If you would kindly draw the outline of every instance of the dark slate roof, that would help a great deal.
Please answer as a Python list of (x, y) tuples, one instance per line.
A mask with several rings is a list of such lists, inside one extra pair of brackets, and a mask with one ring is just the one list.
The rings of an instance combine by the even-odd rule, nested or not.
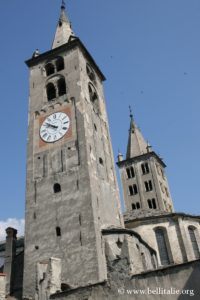
[(142, 210), (139, 212), (132, 211), (124, 213), (124, 222), (127, 223), (133, 222), (136, 221), (146, 220), (159, 219), (168, 217), (173, 218), (181, 217), (185, 218), (200, 219), (200, 216), (198, 215), (192, 215), (180, 212), (174, 213), (176, 212), (162, 212), (159, 210)]

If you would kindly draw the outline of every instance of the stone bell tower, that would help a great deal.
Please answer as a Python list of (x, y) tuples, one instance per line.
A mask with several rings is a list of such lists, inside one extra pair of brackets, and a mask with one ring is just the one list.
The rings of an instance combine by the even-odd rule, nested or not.
[(130, 125), (126, 157), (125, 161), (120, 153), (118, 157), (118, 164), (122, 181), (123, 191), (126, 209), (126, 211), (132, 211), (133, 214), (137, 215), (143, 212), (151, 211), (151, 214), (161, 212), (173, 212), (173, 204), (169, 190), (168, 182), (164, 170), (166, 166), (161, 158), (153, 151), (151, 146), (146, 142), (140, 130), (135, 123), (131, 110), (130, 111)]
[(25, 258), (23, 292), (24, 299), (38, 299), (38, 293), (37, 283), (42, 281), (45, 275), (42, 265), (52, 257), (61, 259), (62, 265), (61, 281), (67, 286), (75, 287), (103, 281), (107, 278), (106, 265), (100, 230), (114, 226), (123, 226), (120, 210), (119, 195), (116, 179), (114, 163), (102, 83), (105, 78), (96, 63), (82, 43), (73, 33), (68, 18), (65, 13), (65, 7), (62, 3), (60, 17), (58, 23), (52, 49), (42, 54), (37, 50), (31, 59), (26, 61), (30, 71), (29, 125), (28, 130), (27, 161), (26, 208), (25, 243)]

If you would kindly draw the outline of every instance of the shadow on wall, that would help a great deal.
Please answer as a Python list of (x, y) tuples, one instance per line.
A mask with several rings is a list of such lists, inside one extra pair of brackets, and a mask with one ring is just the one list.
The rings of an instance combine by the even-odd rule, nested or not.
[[(189, 300), (187, 299), (199, 300), (200, 298), (200, 286), (199, 282), (200, 276), (200, 271), (196, 268), (194, 268), (194, 269), (186, 283), (183, 288), (181, 292), (183, 293), (178, 297), (178, 300)], [(199, 266), (200, 268), (200, 264), (199, 262)]]

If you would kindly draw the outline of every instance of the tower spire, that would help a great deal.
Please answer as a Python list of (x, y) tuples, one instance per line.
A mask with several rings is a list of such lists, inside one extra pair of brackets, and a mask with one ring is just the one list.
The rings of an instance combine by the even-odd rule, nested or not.
[(132, 120), (133, 118), (132, 109), (130, 105), (129, 104), (130, 117)]
[(134, 120), (131, 106), (129, 106), (130, 118), (130, 125), (128, 142), (127, 149), (126, 159), (127, 159), (141, 155), (147, 153), (147, 151), (148, 145), (139, 129), (136, 125)]
[(52, 48), (53, 49), (62, 45), (68, 42), (70, 37), (70, 36), (74, 35), (73, 33), (69, 19), (65, 11), (66, 6), (64, 0), (62, 0), (61, 5), (61, 10), (59, 19), (53, 43)]
[(61, 9), (64, 9), (65, 11), (65, 2), (66, 1), (62, 0)]
[(135, 128), (135, 124), (132, 110), (132, 108), (129, 104), (129, 108), (130, 116), (129, 114), (130, 118), (130, 129), (128, 130), (134, 130)]

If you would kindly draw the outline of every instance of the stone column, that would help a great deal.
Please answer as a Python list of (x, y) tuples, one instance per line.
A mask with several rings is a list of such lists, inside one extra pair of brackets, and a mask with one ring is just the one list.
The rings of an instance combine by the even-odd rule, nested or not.
[(6, 230), (6, 234), (7, 234), (6, 238), (6, 242), (5, 259), (4, 272), (6, 275), (6, 295), (8, 295), (11, 293), (12, 287), (12, 279), (13, 265), (14, 259), (16, 252), (16, 244), (17, 236), (16, 238), (17, 232), (17, 230), (13, 228), (9, 227)]

